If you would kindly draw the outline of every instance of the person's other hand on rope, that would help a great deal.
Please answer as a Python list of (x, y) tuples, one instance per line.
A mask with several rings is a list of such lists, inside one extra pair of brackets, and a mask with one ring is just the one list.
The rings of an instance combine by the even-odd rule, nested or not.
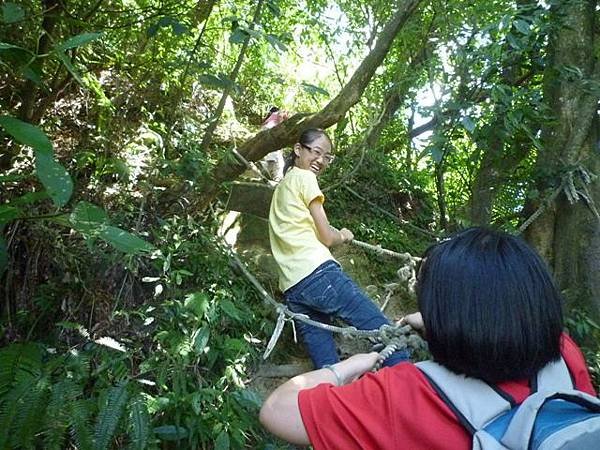
[(420, 312), (414, 312), (416, 313), (409, 314), (401, 318), (398, 322), (399, 325), (408, 325), (412, 327), (418, 333), (423, 336), (425, 335), (425, 329), (424, 322), (422, 316)]

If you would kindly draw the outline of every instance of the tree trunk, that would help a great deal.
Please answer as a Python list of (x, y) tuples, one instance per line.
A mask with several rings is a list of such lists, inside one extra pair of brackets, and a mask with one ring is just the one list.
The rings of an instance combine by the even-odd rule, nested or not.
[[(600, 183), (597, 179), (588, 184), (582, 177), (578, 167), (584, 167), (588, 172), (600, 173), (600, 156), (595, 148), (598, 137), (597, 107), (599, 98), (598, 90), (588, 88), (600, 82), (600, 64), (595, 62), (594, 54), (595, 50), (594, 22), (596, 0), (574, 0), (560, 3), (553, 9), (554, 19), (559, 25), (550, 37), (548, 48), (549, 61), (544, 76), (544, 95), (550, 110), (555, 113), (555, 120), (542, 128), (543, 151), (538, 152), (537, 173), (541, 176), (536, 185), (543, 198), (538, 203), (529, 205), (528, 211), (543, 210), (542, 214), (527, 228), (526, 236), (537, 248), (553, 269), (560, 288), (565, 295), (569, 306), (588, 309), (600, 318), (600, 223), (594, 212), (594, 205), (600, 205)], [(572, 183), (566, 182), (570, 172), (573, 179), (573, 186), (581, 192), (588, 190), (590, 205), (582, 198), (573, 204), (569, 201), (562, 188)], [(563, 190), (550, 205), (544, 207), (542, 201), (558, 190)]]
[[(377, 69), (384, 59), (400, 29), (420, 4), (421, 0), (404, 0), (390, 21), (383, 30), (375, 46), (359, 66), (349, 81), (334, 99), (333, 99), (319, 112), (310, 114), (302, 113), (296, 114), (287, 120), (272, 128), (263, 130), (241, 145), (237, 150), (247, 161), (257, 161), (267, 154), (296, 142), (303, 130), (312, 127), (326, 128), (338, 122), (352, 106), (356, 104)], [(233, 180), (245, 170), (246, 166), (227, 154), (226, 157), (221, 159), (208, 177), (200, 182), (199, 190), (200, 195), (196, 203), (196, 210), (204, 210), (215, 197), (219, 191), (222, 182)]]

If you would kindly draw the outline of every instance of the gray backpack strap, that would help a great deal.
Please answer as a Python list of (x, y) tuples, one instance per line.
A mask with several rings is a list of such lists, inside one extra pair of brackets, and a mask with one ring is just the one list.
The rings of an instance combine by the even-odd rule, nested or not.
[(549, 363), (540, 370), (537, 375), (537, 386), (532, 389), (536, 392), (567, 390), (574, 389), (574, 384), (567, 366), (563, 358), (561, 357), (557, 360)]
[[(427, 377), (432, 384), (434, 388), (450, 408), (456, 413), (463, 416), (458, 418), (462, 423), (464, 419), (471, 425), (470, 430), (472, 434), (481, 429), (489, 422), (500, 414), (511, 409), (511, 403), (483, 381), (474, 378), (456, 374), (443, 366), (432, 361), (424, 361), (415, 364)], [(468, 429), (467, 424), (463, 423)]]

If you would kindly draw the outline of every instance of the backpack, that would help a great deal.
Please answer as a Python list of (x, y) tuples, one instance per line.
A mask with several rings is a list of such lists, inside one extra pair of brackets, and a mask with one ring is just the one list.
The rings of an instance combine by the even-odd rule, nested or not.
[(552, 449), (575, 450), (600, 449), (600, 399), (580, 391), (576, 390), (565, 362), (561, 359), (550, 363), (541, 370), (531, 384), (532, 393), (522, 404), (517, 404), (512, 397), (495, 386), (490, 385), (481, 380), (463, 375), (459, 375), (432, 361), (419, 362), (415, 365), (423, 372), (433, 388), (457, 417), (459, 421), (473, 436), (473, 449), (478, 450), (548, 450)]

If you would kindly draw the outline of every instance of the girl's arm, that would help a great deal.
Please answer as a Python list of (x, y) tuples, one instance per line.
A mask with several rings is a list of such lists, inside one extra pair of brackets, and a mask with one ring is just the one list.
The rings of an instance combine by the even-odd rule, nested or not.
[(366, 372), (372, 369), (377, 361), (378, 353), (373, 352), (368, 354), (358, 354), (331, 366), (331, 369), (325, 368), (312, 371), (295, 377), (278, 387), (267, 399), (261, 408), (259, 418), (262, 425), (273, 434), (291, 443), (298, 445), (306, 445), (310, 443), (300, 412), (298, 401), (298, 395), (301, 390), (311, 388), (323, 383), (330, 383), (336, 385), (341, 385), (351, 382)]
[(330, 226), (322, 202), (319, 198), (314, 198), (309, 205), (309, 210), (317, 229), (319, 241), (328, 247), (351, 241), (354, 237), (352, 232), (345, 228), (338, 230)]

